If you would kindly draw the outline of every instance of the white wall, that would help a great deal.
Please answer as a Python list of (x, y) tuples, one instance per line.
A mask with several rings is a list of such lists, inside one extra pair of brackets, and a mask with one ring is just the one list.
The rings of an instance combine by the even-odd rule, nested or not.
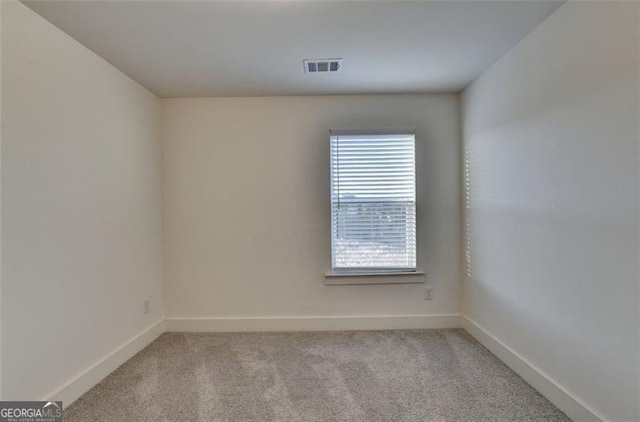
[[(2, 383), (3, 376), (2, 373), (2, 301), (2, 222), (2, 167), (2, 154), (1, 129), (0, 132), (0, 400), (3, 400)], [(7, 2), (0, 2), (0, 47), (2, 44), (2, 24), (3, 6)], [(1, 99), (2, 95), (2, 87), (0, 82), (0, 128), (2, 127), (2, 103)], [(2, 55), (0, 52), (0, 81), (2, 80)]]
[[(343, 96), (174, 99), (163, 100), (165, 249), (165, 302), (167, 318), (354, 316), (452, 314), (461, 313), (458, 99), (456, 95), (418, 95), (414, 96)], [(330, 235), (328, 147), (329, 128), (403, 127), (415, 126), (417, 132), (418, 188), (418, 265), (427, 272), (429, 284), (434, 286), (434, 301), (424, 301), (423, 285), (325, 286), (324, 273), (330, 269)]]
[[(160, 105), (156, 97), (20, 3), (3, 3), (2, 24), (2, 271), (2, 386), (4, 399), (34, 400), (45, 397), (162, 317), (161, 282)], [(150, 314), (142, 316), (142, 300), (145, 296), (152, 299), (154, 308)]]
[(470, 276), (465, 280), (464, 309), (468, 317), (549, 377), (594, 412), (607, 420), (626, 421), (638, 420), (639, 317), (638, 312), (638, 240), (639, 38), (639, 3), (568, 2), (465, 90), (462, 99), (464, 144), (470, 174), (470, 205), (466, 212), (470, 250)]

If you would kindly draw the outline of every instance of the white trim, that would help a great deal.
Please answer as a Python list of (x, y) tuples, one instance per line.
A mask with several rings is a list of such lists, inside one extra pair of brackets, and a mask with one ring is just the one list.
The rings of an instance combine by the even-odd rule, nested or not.
[(462, 327), (472, 336), (491, 351), (502, 361), (574, 421), (587, 422), (602, 422), (606, 419), (598, 414), (587, 405), (573, 395), (569, 391), (512, 349), (465, 315), (461, 317)]
[(394, 315), (372, 316), (308, 316), (280, 317), (226, 317), (196, 318), (180, 317), (166, 318), (166, 330), (176, 332), (230, 332), (285, 331), (333, 331), (356, 330), (411, 329), (461, 328), (460, 314), (441, 314), (439, 315)]
[(411, 272), (362, 273), (354, 272), (329, 272), (325, 274), (325, 285), (356, 285), (379, 284), (423, 284), (426, 280), (426, 276), (424, 272), (420, 271), (413, 271)]
[(378, 271), (370, 270), (366, 271), (344, 270), (338, 270), (330, 271), (325, 273), (325, 277), (374, 277), (397, 276), (425, 276), (425, 271), (417, 270), (382, 270)]
[(63, 402), (64, 408), (68, 406), (98, 383), (108, 376), (112, 372), (148, 345), (165, 331), (165, 324), (163, 318), (148, 327), (140, 333), (112, 351), (90, 367), (51, 393), (46, 395), (42, 399), (43, 401), (58, 400)]
[(416, 132), (415, 127), (380, 127), (376, 128), (340, 128), (330, 129), (330, 136), (334, 136), (363, 135), (414, 135), (415, 137)]

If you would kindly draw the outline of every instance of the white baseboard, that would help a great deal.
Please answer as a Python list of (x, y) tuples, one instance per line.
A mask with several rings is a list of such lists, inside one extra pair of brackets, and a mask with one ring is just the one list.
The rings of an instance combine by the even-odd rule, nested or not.
[(575, 397), (568, 391), (543, 372), (472, 320), (466, 316), (461, 317), (462, 326), (467, 332), (493, 353), (508, 366), (574, 421), (579, 422), (601, 422), (605, 419)]
[(159, 320), (134, 337), (115, 349), (93, 365), (65, 384), (51, 393), (46, 395), (42, 400), (59, 400), (63, 401), (64, 408), (68, 406), (116, 369), (148, 345), (165, 331), (165, 325), (164, 320)]
[(443, 314), (441, 315), (395, 315), (373, 316), (317, 316), (283, 317), (229, 317), (195, 318), (177, 317), (165, 319), (167, 331), (204, 332), (247, 332), (270, 331), (333, 331), (358, 330), (410, 329), (461, 328), (460, 314)]

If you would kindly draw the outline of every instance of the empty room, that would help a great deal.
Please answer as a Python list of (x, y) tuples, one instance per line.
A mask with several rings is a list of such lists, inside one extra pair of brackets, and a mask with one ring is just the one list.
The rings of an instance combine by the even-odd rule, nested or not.
[(640, 422), (640, 1), (519, 1), (199, 0), (1, 0), (0, 63), (0, 422), (271, 422), (565, 422)]

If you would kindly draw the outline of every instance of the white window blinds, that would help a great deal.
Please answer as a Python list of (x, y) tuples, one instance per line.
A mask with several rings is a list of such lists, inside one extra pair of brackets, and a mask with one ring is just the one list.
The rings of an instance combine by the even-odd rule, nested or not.
[(416, 269), (416, 203), (415, 180), (415, 135), (411, 133), (337, 133), (332, 131), (330, 138), (332, 250), (332, 265), (334, 271), (411, 271)]

